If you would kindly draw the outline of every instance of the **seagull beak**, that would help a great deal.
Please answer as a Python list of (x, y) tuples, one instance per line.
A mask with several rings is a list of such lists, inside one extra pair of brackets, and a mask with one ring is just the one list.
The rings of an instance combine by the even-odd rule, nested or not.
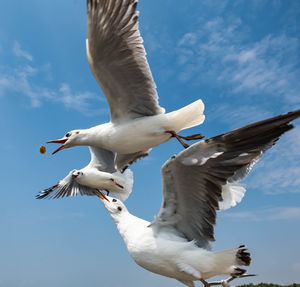
[(59, 148), (55, 150), (52, 154), (54, 154), (61, 150), (65, 148), (64, 144), (66, 143), (68, 139), (66, 138), (62, 138), (64, 139), (53, 140), (46, 142), (49, 143), (57, 143), (62, 144)]
[(69, 139), (66, 138), (62, 138), (64, 139), (53, 140), (46, 142), (49, 143), (59, 143), (63, 144)]
[(109, 200), (102, 191), (99, 191), (99, 193), (101, 193), (96, 195), (102, 200), (107, 200), (109, 203)]

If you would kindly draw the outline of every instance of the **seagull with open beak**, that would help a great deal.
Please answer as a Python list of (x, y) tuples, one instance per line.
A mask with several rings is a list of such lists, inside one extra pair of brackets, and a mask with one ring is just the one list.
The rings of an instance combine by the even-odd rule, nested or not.
[(204, 104), (200, 99), (178, 110), (167, 113), (159, 104), (156, 86), (146, 58), (146, 54), (138, 25), (138, 12), (136, 11), (137, 1), (127, 0), (87, 0), (88, 14), (87, 18), (88, 38), (86, 42), (87, 57), (92, 73), (102, 89), (107, 99), (110, 110), (110, 122), (87, 129), (70, 131), (61, 139), (53, 140), (48, 142), (62, 144), (54, 153), (66, 148), (81, 145), (100, 147), (117, 153), (115, 164), (116, 168), (122, 171), (138, 159), (147, 156), (151, 149), (175, 137), (185, 148), (189, 146), (183, 140), (201, 139), (202, 135), (198, 134), (185, 137), (177, 135), (179, 131), (202, 124), (205, 118), (204, 113)]

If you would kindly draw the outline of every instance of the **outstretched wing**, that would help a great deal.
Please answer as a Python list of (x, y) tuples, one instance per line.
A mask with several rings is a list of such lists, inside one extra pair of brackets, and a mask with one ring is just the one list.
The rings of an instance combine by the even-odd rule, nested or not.
[(116, 172), (116, 170), (114, 166), (115, 154), (112, 152), (108, 150), (101, 148), (97, 147), (89, 146), (89, 148), (91, 155), (91, 160), (88, 166), (89, 167), (97, 168), (99, 170), (105, 172), (112, 173)]
[(234, 205), (242, 199), (245, 189), (236, 183), (245, 177), (259, 157), (278, 140), (281, 135), (293, 127), (289, 122), (300, 116), (300, 110), (252, 124), (195, 144), (167, 161), (162, 168), (163, 190), (162, 206), (151, 226), (156, 226), (158, 231), (165, 227), (174, 229), (174, 231), (189, 240), (195, 240), (199, 247), (208, 247), (210, 241), (214, 241), (214, 226), (216, 222), (216, 212), (220, 207), (227, 208)]
[(107, 99), (109, 104), (112, 122), (119, 122), (144, 116), (150, 116), (163, 113), (164, 109), (159, 106), (156, 88), (146, 57), (146, 55), (138, 27), (138, 13), (136, 10), (138, 0), (87, 0), (88, 14), (87, 21), (88, 25), (87, 56), (92, 72), (102, 89)]
[(66, 177), (53, 186), (40, 192), (36, 197), (38, 199), (49, 198), (53, 199), (54, 198), (61, 198), (69, 196), (77, 196), (78, 194), (83, 195), (95, 195), (100, 194), (98, 190), (96, 189), (85, 186), (78, 183), (72, 176), (73, 171), (71, 171)]

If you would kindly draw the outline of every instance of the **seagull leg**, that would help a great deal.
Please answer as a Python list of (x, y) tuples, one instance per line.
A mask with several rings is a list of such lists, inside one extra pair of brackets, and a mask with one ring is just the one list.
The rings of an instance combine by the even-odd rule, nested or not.
[(210, 283), (209, 283), (203, 279), (201, 278), (200, 280), (203, 284), (205, 287), (210, 287)]
[(205, 137), (200, 134), (192, 134), (194, 135), (186, 136), (182, 136), (178, 135), (181, 139), (188, 140), (195, 140), (204, 138)]
[(242, 274), (244, 275), (236, 276), (232, 276), (224, 280), (218, 281), (208, 282), (202, 279), (199, 280), (204, 284), (205, 287), (208, 287), (216, 285), (222, 285), (224, 287), (230, 287), (229, 282), (230, 282), (235, 279), (240, 278), (256, 276), (255, 274)]
[(182, 145), (184, 148), (188, 148), (190, 146), (184, 142), (183, 141), (181, 138), (181, 136), (180, 136), (174, 131), (165, 131), (165, 133), (167, 133), (171, 134), (171, 137), (175, 137)]

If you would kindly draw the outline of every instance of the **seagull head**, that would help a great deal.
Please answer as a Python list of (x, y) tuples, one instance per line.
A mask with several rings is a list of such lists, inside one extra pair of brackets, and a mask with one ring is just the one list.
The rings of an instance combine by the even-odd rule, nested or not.
[(69, 131), (63, 138), (49, 141), (46, 143), (57, 143), (62, 145), (51, 154), (54, 154), (63, 149), (75, 146), (79, 144), (82, 137), (82, 135), (81, 130), (72, 130), (74, 131)]
[(72, 178), (75, 178), (73, 179), (78, 178), (79, 178), (83, 176), (84, 174), (82, 171), (78, 170), (73, 170), (72, 174)]
[(101, 194), (97, 196), (100, 198), (104, 205), (107, 210), (113, 218), (117, 217), (123, 213), (127, 211), (127, 209), (126, 207), (121, 200)]

